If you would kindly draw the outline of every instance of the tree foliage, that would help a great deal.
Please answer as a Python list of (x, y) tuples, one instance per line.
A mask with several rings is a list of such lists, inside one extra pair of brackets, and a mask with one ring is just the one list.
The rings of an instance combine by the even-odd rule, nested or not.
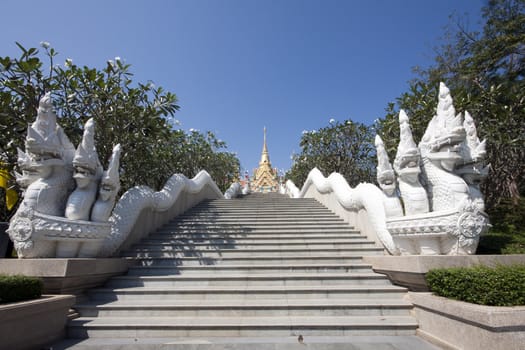
[(390, 157), (394, 156), (399, 139), (399, 127), (397, 119), (399, 108), (405, 109), (410, 118), (412, 130), (416, 142), (421, 138), (429, 121), (435, 113), (439, 83), (443, 81), (450, 88), (457, 112), (468, 110), (475, 120), (480, 139), (487, 139), (487, 160), (491, 165), (490, 175), (482, 185), (489, 211), (503, 199), (510, 198), (516, 203), (519, 196), (525, 194), (525, 12), (525, 0), (490, 0), (482, 11), (484, 24), (481, 33), (468, 31), (463, 19), (457, 16), (451, 17), (452, 22), (445, 36), (445, 43), (436, 49), (437, 56), (433, 65), (427, 69), (416, 68), (417, 78), (410, 82), (409, 90), (401, 95), (397, 100), (397, 104), (391, 103), (387, 108), (387, 116), (379, 122), (379, 130)]
[(351, 186), (355, 186), (361, 182), (374, 182), (375, 168), (375, 150), (373, 143), (374, 134), (372, 129), (366, 125), (348, 120), (341, 123), (332, 119), (327, 127), (312, 131), (304, 131), (300, 143), (301, 153), (293, 156), (293, 166), (285, 176), (294, 182), (297, 186), (301, 186), (305, 181), (310, 170), (316, 167), (327, 176), (333, 172), (337, 172), (344, 176), (347, 181)]
[(210, 132), (205, 134), (195, 131), (187, 133), (175, 127), (174, 115), (179, 108), (176, 95), (152, 84), (133, 83), (130, 67), (119, 58), (107, 61), (103, 69), (99, 69), (76, 65), (68, 58), (64, 65), (54, 64), (58, 53), (46, 43), (41, 43), (42, 49), (33, 48), (27, 49), (17, 43), (22, 53), (18, 58), (0, 57), (0, 156), (0, 163), (11, 172), (17, 167), (17, 148), (23, 149), (28, 124), (34, 121), (39, 100), (47, 92), (51, 92), (59, 118), (58, 122), (75, 145), (79, 143), (82, 137), (84, 123), (90, 118), (94, 118), (96, 126), (96, 145), (100, 160), (106, 166), (114, 144), (120, 143), (123, 150), (121, 157), (121, 189), (125, 190), (135, 185), (147, 185), (158, 190), (172, 174), (179, 172), (191, 178), (201, 169), (207, 169), (212, 176), (218, 176), (221, 182), (231, 181), (238, 170), (238, 161), (235, 155), (220, 150), (227, 146)]

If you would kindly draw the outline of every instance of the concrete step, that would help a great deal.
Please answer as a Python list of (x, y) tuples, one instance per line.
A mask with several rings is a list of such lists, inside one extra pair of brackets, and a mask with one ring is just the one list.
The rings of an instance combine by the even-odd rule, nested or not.
[(273, 210), (277, 211), (282, 210), (296, 210), (300, 209), (311, 210), (326, 210), (327, 208), (316, 202), (311, 202), (289, 201), (277, 203), (251, 203), (239, 201), (225, 201), (221, 202), (210, 202), (196, 206), (193, 210), (199, 210), (203, 211), (213, 209), (233, 209), (258, 211), (265, 210)]
[(204, 217), (209, 218), (217, 218), (221, 219), (234, 218), (242, 219), (257, 218), (262, 219), (275, 218), (277, 219), (282, 218), (289, 219), (293, 218), (298, 219), (306, 219), (310, 217), (317, 217), (329, 220), (336, 219), (342, 220), (342, 218), (336, 215), (329, 209), (322, 207), (305, 207), (301, 208), (299, 207), (287, 206), (280, 208), (252, 208), (248, 206), (242, 206), (240, 207), (227, 207), (205, 208), (196, 208), (186, 212), (172, 219), (173, 220), (188, 219), (192, 217), (200, 218)]
[(276, 299), (299, 299), (344, 298), (348, 301), (353, 298), (358, 299), (384, 299), (401, 298), (406, 293), (406, 289), (401, 287), (385, 285), (320, 285), (316, 286), (247, 286), (243, 287), (235, 286), (211, 286), (147, 288), (143, 287), (113, 288), (97, 288), (90, 290), (88, 294), (91, 300), (103, 301), (126, 300), (143, 300), (147, 299), (162, 300), (233, 300)]
[(183, 273), (195, 275), (212, 273), (217, 274), (228, 274), (232, 272), (244, 275), (266, 273), (285, 273), (289, 272), (308, 273), (326, 273), (343, 272), (347, 273), (356, 272), (371, 272), (371, 265), (367, 264), (354, 263), (350, 264), (320, 264), (303, 264), (275, 265), (261, 264), (257, 265), (253, 264), (247, 265), (225, 265), (227, 264), (215, 265), (183, 266), (132, 266), (128, 271), (128, 275), (158, 275), (162, 276), (169, 275), (178, 275)]
[[(362, 262), (362, 256), (383, 254), (383, 250), (313, 199), (302, 200), (276, 195), (249, 195), (241, 199), (208, 201), (170, 222), (121, 255), (137, 260), (137, 265), (130, 268), (127, 275), (112, 278), (104, 287), (90, 290), (86, 301), (79, 300), (76, 309), (82, 316), (68, 324), (68, 335), (74, 338), (93, 337), (85, 348), (94, 348), (97, 339), (108, 339), (101, 348), (118, 348), (163, 349), (161, 340), (150, 342), (146, 339), (170, 338), (177, 349), (219, 349), (258, 349), (257, 344), (268, 344), (260, 350), (294, 349), (288, 339), (301, 335), (305, 338), (324, 337), (319, 350), (334, 350), (334, 339), (347, 339), (351, 336), (401, 335), (414, 336), (417, 325), (410, 313), (412, 307), (404, 298), (407, 289), (392, 285), (384, 275), (374, 273), (370, 265)], [(205, 348), (199, 339), (209, 339)], [(133, 342), (126, 343), (126, 338), (133, 338)], [(396, 349), (389, 344), (384, 349)]]
[(285, 317), (151, 317), (146, 318), (140, 317), (135, 318), (105, 317), (98, 318), (82, 317), (71, 321), (68, 328), (68, 336), (72, 338), (99, 337), (129, 337), (138, 338), (147, 337), (212, 336), (288, 336), (299, 334), (304, 336), (321, 335), (341, 336), (346, 335), (414, 335), (418, 325), (412, 317), (404, 316), (341, 316), (335, 317), (287, 316)]
[(277, 257), (273, 256), (229, 257), (225, 257), (215, 258), (199, 256), (189, 256), (180, 258), (139, 256), (135, 257), (138, 266), (191, 266), (214, 265), (219, 265), (223, 264), (230, 265), (259, 265), (263, 263), (267, 265), (300, 264), (348, 264), (361, 262), (361, 258), (341, 256), (329, 257), (331, 256), (320, 256), (316, 257), (312, 256), (297, 257), (293, 256), (283, 256)]
[(279, 257), (286, 258), (291, 256), (298, 257), (335, 257), (342, 256), (360, 263), (363, 256), (382, 254), (382, 250), (371, 248), (367, 250), (360, 248), (348, 248), (344, 249), (338, 248), (321, 248), (317, 249), (303, 248), (287, 248), (277, 250), (273, 248), (241, 249), (224, 249), (220, 250), (210, 249), (189, 249), (185, 247), (169, 245), (160, 245), (153, 247), (138, 247), (135, 249), (123, 252), (122, 256), (126, 257), (159, 258), (175, 258), (195, 257), (205, 259), (240, 258), (261, 258), (261, 260)]
[(210, 205), (229, 205), (250, 204), (251, 206), (276, 205), (284, 203), (294, 203), (294, 205), (317, 205), (317, 206), (321, 205), (318, 201), (312, 198), (307, 198), (297, 199), (284, 196), (275, 200), (268, 200), (265, 198), (253, 198), (247, 197), (241, 198), (237, 198), (233, 200), (227, 199), (216, 199), (204, 201), (198, 204), (203, 206)]
[(312, 243), (329, 241), (330, 242), (352, 242), (364, 244), (373, 244), (373, 242), (368, 240), (364, 236), (347, 234), (311, 234), (307, 236), (296, 234), (273, 235), (267, 234), (260, 235), (256, 234), (231, 236), (227, 234), (211, 235), (203, 234), (199, 235), (191, 234), (155, 234), (150, 236), (145, 240), (150, 241), (156, 241), (161, 240), (185, 243), (191, 243), (218, 240), (216, 241), (234, 240), (238, 243), (261, 242), (266, 242), (270, 244), (275, 243)]
[(406, 316), (412, 307), (410, 303), (399, 299), (383, 300), (352, 299), (351, 301), (334, 299), (304, 300), (299, 299), (287, 301), (271, 299), (260, 299), (241, 302), (217, 300), (183, 301), (172, 301), (160, 302), (156, 300), (132, 301), (120, 301), (101, 304), (92, 303), (75, 305), (75, 309), (84, 317), (171, 317), (175, 315), (179, 317), (208, 317), (220, 315), (222, 317), (252, 317), (317, 316)]
[(142, 244), (157, 243), (181, 245), (204, 245), (227, 244), (233, 243), (239, 246), (246, 245), (267, 245), (271, 246), (276, 245), (289, 245), (290, 247), (303, 244), (311, 245), (344, 244), (349, 244), (355, 247), (359, 246), (366, 247), (374, 245), (374, 242), (366, 240), (365, 238), (361, 237), (361, 239), (342, 237), (331, 238), (319, 237), (297, 237), (291, 238), (273, 237), (267, 237), (263, 239), (255, 238), (251, 236), (235, 238), (226, 236), (214, 238), (212, 237), (194, 238), (170, 238), (170, 236), (156, 235), (156, 236), (148, 238), (142, 241)]
[(319, 242), (305, 243), (301, 242), (291, 243), (281, 243), (275, 242), (271, 243), (265, 242), (261, 242), (239, 243), (235, 240), (222, 240), (214, 242), (200, 242), (184, 243), (173, 240), (174, 242), (158, 240), (144, 240), (141, 245), (144, 248), (149, 248), (154, 250), (158, 250), (164, 247), (170, 246), (177, 250), (193, 251), (196, 250), (215, 250), (220, 251), (228, 249), (241, 249), (245, 250), (252, 249), (271, 249), (275, 250), (295, 248), (300, 249), (306, 249), (310, 248), (315, 249), (333, 248), (344, 249), (349, 249), (353, 248), (366, 252), (382, 252), (383, 248), (376, 247), (372, 242), (363, 243), (351, 241), (337, 242)]
[(313, 220), (287, 221), (280, 221), (276, 220), (272, 221), (254, 221), (238, 222), (233, 220), (230, 222), (223, 222), (225, 223), (217, 222), (172, 222), (163, 226), (163, 228), (172, 229), (177, 229), (203, 227), (229, 228), (233, 229), (238, 228), (262, 228), (279, 230), (281, 228), (285, 229), (286, 228), (293, 227), (299, 229), (303, 227), (326, 228), (334, 228), (349, 229), (349, 226), (343, 222), (335, 221)]
[(294, 207), (292, 204), (278, 208), (254, 208), (250, 206), (228, 207), (221, 207), (195, 208), (183, 214), (184, 216), (199, 215), (210, 215), (218, 217), (224, 215), (233, 215), (238, 217), (249, 216), (266, 216), (273, 215), (278, 216), (282, 215), (286, 216), (295, 215), (302, 217), (306, 214), (316, 215), (317, 214), (327, 214), (332, 213), (329, 209), (322, 207)]
[(134, 276), (130, 275), (114, 277), (106, 283), (105, 288), (150, 287), (157, 288), (161, 287), (212, 286), (298, 286), (325, 285), (390, 285), (389, 280), (383, 275), (371, 272), (366, 273), (326, 273), (313, 276), (307, 273), (269, 274), (261, 274), (249, 276), (236, 274), (220, 275), (213, 274), (196, 276), (181, 275), (175, 276)]
[(248, 217), (237, 215), (226, 216), (222, 215), (221, 216), (205, 215), (198, 215), (200, 216), (184, 217), (180, 217), (169, 223), (198, 223), (202, 222), (206, 224), (223, 223), (237, 223), (241, 224), (248, 223), (285, 223), (289, 222), (293, 223), (308, 222), (329, 222), (344, 223), (344, 220), (340, 218), (332, 216), (319, 216), (307, 215), (299, 217), (295, 215), (276, 217), (278, 216), (256, 217)]
[(326, 208), (325, 209), (313, 210), (289, 210), (273, 211), (271, 212), (267, 211), (263, 212), (257, 211), (244, 212), (241, 214), (236, 210), (220, 210), (214, 211), (210, 210), (204, 211), (201, 210), (197, 211), (190, 211), (178, 216), (171, 221), (198, 219), (204, 218), (207, 219), (211, 217), (219, 219), (235, 219), (239, 218), (248, 219), (265, 219), (274, 218), (278, 219), (282, 218), (286, 219), (291, 218), (299, 219), (304, 218), (328, 218), (333, 219), (335, 214)]
[[(180, 337), (162, 338), (140, 337), (73, 339), (60, 341), (52, 346), (53, 350), (97, 350), (101, 349), (108, 350), (165, 350), (170, 349), (185, 350), (299, 350), (347, 350), (440, 350), (421, 338), (413, 335), (403, 336), (368, 335), (364, 336), (303, 336), (300, 331), (294, 331), (292, 336), (238, 337), (221, 336), (217, 337)], [(303, 342), (298, 341), (299, 334), (303, 337)]]
[(262, 264), (269, 265), (308, 264), (349, 264), (361, 262), (361, 256), (357, 257), (348, 256), (335, 256), (337, 257), (323, 256), (316, 257), (308, 256), (304, 257), (286, 256), (277, 257), (273, 256), (265, 257), (254, 256), (250, 257), (229, 257), (213, 258), (201, 256), (189, 256), (181, 258), (159, 257), (160, 258), (146, 257), (135, 257), (138, 266), (192, 266), (215, 265), (258, 265)]
[(295, 207), (290, 205), (282, 208), (253, 208), (249, 206), (229, 207), (214, 207), (204, 208), (198, 207), (182, 214), (182, 216), (201, 215), (210, 215), (218, 217), (225, 215), (230, 215), (238, 217), (249, 216), (256, 216), (261, 217), (274, 215), (275, 216), (281, 216), (279, 215), (287, 216), (298, 215), (299, 217), (303, 217), (307, 214), (314, 215), (318, 215), (332, 214), (333, 218), (333, 212), (326, 208), (322, 207)]
[(296, 234), (307, 233), (321, 234), (344, 233), (350, 235), (357, 235), (362, 236), (359, 232), (349, 228), (350, 227), (331, 227), (313, 226), (313, 225), (302, 227), (283, 227), (279, 228), (271, 227), (259, 227), (255, 228), (241, 227), (222, 227), (199, 225), (200, 226), (182, 228), (176, 227), (161, 227), (155, 234), (170, 234), (174, 233), (181, 234), (225, 234), (229, 235), (240, 234), (244, 235), (251, 234)]
[(243, 233), (231, 233), (213, 232), (209, 233), (201, 232), (186, 232), (186, 233), (174, 231), (175, 232), (158, 233), (160, 232), (154, 233), (148, 236), (148, 239), (222, 239), (237, 239), (241, 238), (255, 240), (289, 239), (338, 239), (342, 238), (367, 241), (366, 237), (356, 232), (344, 232), (328, 233), (308, 232), (284, 233), (264, 232), (252, 233), (248, 235)]

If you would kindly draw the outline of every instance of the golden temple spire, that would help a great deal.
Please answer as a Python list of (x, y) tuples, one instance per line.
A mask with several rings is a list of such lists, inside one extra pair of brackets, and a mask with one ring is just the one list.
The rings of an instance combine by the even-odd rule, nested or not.
[(252, 185), (252, 190), (256, 192), (273, 192), (277, 191), (279, 186), (277, 178), (276, 170), (272, 169), (271, 167), (267, 145), (266, 132), (266, 127), (264, 127), (264, 131), (263, 148), (262, 152), (261, 159), (259, 166), (255, 171)]
[(266, 135), (266, 127), (264, 127), (264, 131), (263, 148), (260, 164), (264, 164), (265, 163), (270, 164), (269, 155), (267, 148)]

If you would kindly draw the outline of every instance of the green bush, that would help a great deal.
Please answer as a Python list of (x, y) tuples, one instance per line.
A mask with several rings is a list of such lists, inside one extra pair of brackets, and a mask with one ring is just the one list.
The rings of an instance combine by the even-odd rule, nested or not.
[(458, 268), (438, 269), (430, 270), (426, 275), (427, 282), (431, 291), (437, 295), (449, 298), (477, 304), (495, 306), (510, 306), (525, 305), (525, 265), (499, 266), (493, 268), (481, 265), (476, 267), (466, 268)]
[(0, 275), (0, 303), (7, 303), (39, 298), (42, 294), (43, 284), (41, 280), (37, 278), (18, 275), (9, 276), (7, 275)]

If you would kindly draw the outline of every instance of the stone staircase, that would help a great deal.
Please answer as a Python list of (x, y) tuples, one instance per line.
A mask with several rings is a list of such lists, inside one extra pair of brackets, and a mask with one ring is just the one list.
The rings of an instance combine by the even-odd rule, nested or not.
[[(383, 254), (383, 251), (314, 199), (292, 199), (276, 194), (252, 194), (240, 199), (206, 201), (167, 224), (128, 251), (123, 252), (123, 256), (135, 258), (138, 262), (126, 275), (112, 278), (104, 287), (89, 291), (87, 300), (74, 306), (81, 316), (69, 322), (67, 333), (70, 340), (87, 349), (90, 343), (73, 339), (89, 338), (94, 347), (111, 344), (118, 348), (124, 344), (142, 344), (141, 349), (157, 343), (187, 345), (188, 350), (196, 344), (221, 344), (244, 343), (262, 342), (289, 343), (282, 349), (291, 349), (291, 345), (303, 345), (309, 341), (344, 344), (345, 336), (406, 336), (393, 338), (419, 342), (415, 334), (418, 322), (409, 314), (413, 306), (405, 300), (406, 289), (392, 285), (386, 277), (373, 272), (370, 265), (362, 263), (362, 255)], [(429, 345), (418, 343), (415, 348), (424, 348)]]

